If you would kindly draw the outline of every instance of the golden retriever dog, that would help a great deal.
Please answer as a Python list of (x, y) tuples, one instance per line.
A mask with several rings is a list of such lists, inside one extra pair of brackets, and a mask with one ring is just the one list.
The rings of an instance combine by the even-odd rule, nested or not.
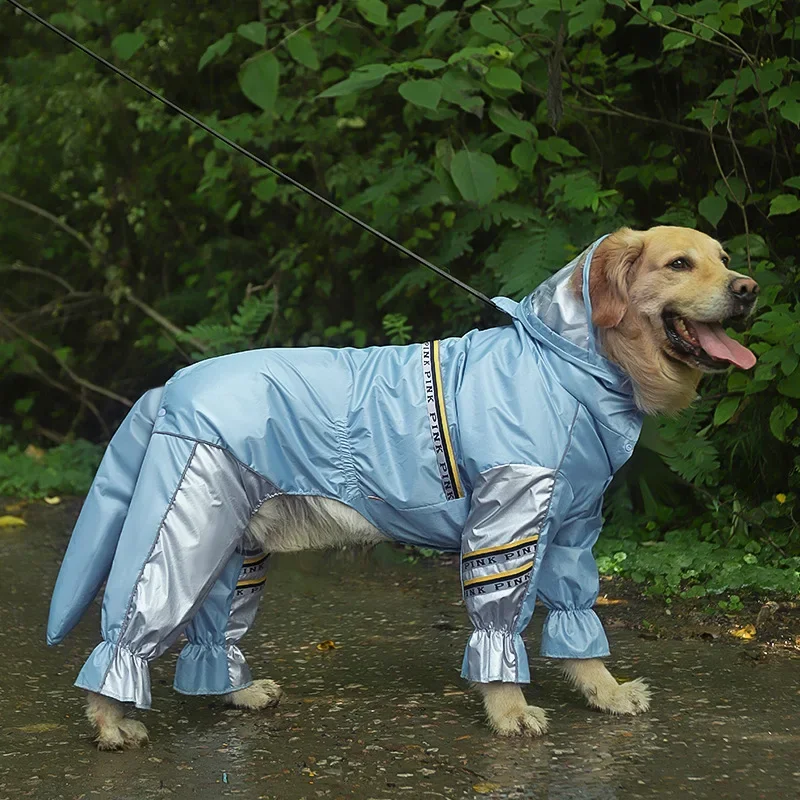
[[(720, 243), (704, 233), (677, 227), (655, 227), (643, 232), (624, 228), (607, 237), (595, 251), (590, 272), (590, 291), (593, 313), (604, 355), (631, 377), (638, 406), (647, 414), (675, 414), (693, 402), (702, 373), (726, 370), (732, 363), (747, 369), (756, 361), (752, 353), (723, 333), (724, 321), (752, 314), (758, 292), (756, 281), (728, 269), (729, 259)], [(263, 504), (251, 521), (249, 532), (272, 552), (297, 552), (305, 549), (376, 543), (386, 537), (355, 511), (332, 499), (279, 496)], [(562, 671), (592, 707), (614, 714), (637, 714), (649, 709), (650, 690), (641, 680), (619, 685), (598, 658), (563, 660)], [(476, 684), (482, 694), (489, 725), (496, 733), (535, 735), (546, 731), (547, 721), (544, 710), (527, 704), (520, 685), (513, 683)], [(143, 725), (125, 717), (122, 703), (90, 692), (87, 716), (98, 732), (98, 744), (106, 749), (142, 744), (148, 738)], [(275, 706), (283, 693), (273, 681), (257, 680), (250, 686), (226, 696), (227, 703), (240, 708), (258, 709)], [(581, 274), (575, 274), (573, 288), (577, 299), (581, 298)]]

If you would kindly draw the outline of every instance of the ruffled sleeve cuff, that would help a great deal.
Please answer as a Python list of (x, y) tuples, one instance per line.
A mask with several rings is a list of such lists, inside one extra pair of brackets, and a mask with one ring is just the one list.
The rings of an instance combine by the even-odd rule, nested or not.
[(191, 695), (213, 695), (226, 694), (247, 687), (252, 681), (250, 670), (241, 651), (236, 645), (208, 644), (201, 644), (189, 642), (183, 649), (177, 663), (174, 682), (174, 688), (181, 693)]
[(145, 659), (112, 642), (104, 641), (97, 646), (85, 663), (75, 682), (78, 687), (126, 702), (133, 702), (138, 709), (151, 709), (151, 690), (148, 663)]
[(540, 652), (543, 657), (582, 659), (603, 657), (609, 655), (609, 647), (602, 624), (597, 615), (592, 609), (569, 609), (565, 610), (553, 609), (548, 614), (543, 627)]
[(462, 677), (476, 683), (500, 682), (519, 683), (529, 683), (530, 674), (526, 650), (520, 635), (512, 632), (492, 629), (480, 629), (473, 632), (466, 647), (462, 667)]

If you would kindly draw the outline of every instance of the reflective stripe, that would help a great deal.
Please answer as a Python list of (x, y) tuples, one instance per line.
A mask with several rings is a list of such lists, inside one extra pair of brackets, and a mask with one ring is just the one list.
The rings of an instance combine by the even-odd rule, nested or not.
[(532, 569), (533, 561), (527, 564), (515, 569), (486, 576), (481, 576), (465, 581), (463, 585), (465, 589), (469, 587), (485, 583), (491, 583), (503, 581), (520, 576)]
[(438, 340), (424, 343), (421, 348), (424, 384), (429, 423), (434, 450), (444, 493), (447, 500), (453, 500), (464, 497), (448, 426), (442, 379)]
[(510, 543), (501, 547), (489, 547), (476, 550), (467, 553), (462, 557), (462, 561), (478, 557), (492, 555), (503, 555), (526, 545), (539, 541), (539, 534), (535, 535)]

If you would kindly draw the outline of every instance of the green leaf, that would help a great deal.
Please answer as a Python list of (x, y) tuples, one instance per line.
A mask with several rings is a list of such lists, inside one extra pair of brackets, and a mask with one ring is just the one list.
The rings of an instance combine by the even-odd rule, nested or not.
[(399, 32), (425, 18), (425, 10), (424, 6), (417, 4), (413, 4), (405, 7), (396, 20), (396, 31)]
[(489, 109), (489, 116), (491, 120), (500, 130), (522, 139), (530, 140), (535, 138), (537, 132), (535, 127), (530, 123), (520, 118), (508, 104), (501, 102), (494, 102)]
[(800, 370), (795, 370), (791, 375), (781, 380), (778, 384), (777, 388), (779, 393), (787, 397), (795, 399), (800, 399)]
[(263, 202), (269, 202), (274, 196), (278, 186), (276, 176), (271, 175), (261, 180), (252, 187), (252, 192), (257, 198)]
[(199, 61), (197, 69), (200, 71), (209, 63), (216, 58), (224, 56), (231, 47), (233, 40), (233, 33), (228, 33), (220, 39), (208, 46)]
[(364, 17), (366, 21), (378, 26), (384, 26), (388, 25), (388, 6), (381, 0), (357, 0), (356, 6), (359, 12)]
[(312, 36), (306, 31), (301, 31), (296, 34), (289, 37), (286, 41), (286, 45), (289, 52), (293, 59), (307, 68), (315, 71), (319, 69), (320, 63), (317, 53), (312, 43)]
[(239, 25), (236, 31), (241, 37), (258, 45), (264, 47), (266, 43), (267, 31), (265, 23), (256, 21)]
[(433, 110), (437, 108), (442, 96), (442, 87), (441, 82), (437, 80), (422, 79), (420, 80), (410, 80), (405, 82), (399, 86), (398, 90), (400, 94), (404, 99), (413, 104), (428, 109)]
[(695, 38), (687, 34), (673, 31), (666, 34), (663, 40), (662, 45), (663, 51), (666, 52), (682, 48), (692, 44), (695, 40)]
[(504, 43), (514, 36), (506, 26), (501, 23), (488, 9), (482, 9), (473, 14), (470, 19), (470, 26), (473, 30), (487, 38), (492, 42)]
[(231, 207), (226, 214), (224, 218), (226, 222), (231, 222), (238, 214), (242, 206), (242, 202), (237, 200)]
[(784, 185), (796, 189), (800, 189), (800, 176), (795, 176), (784, 181)]
[(126, 61), (130, 59), (145, 43), (145, 36), (138, 32), (119, 33), (112, 41), (111, 46), (115, 55), (119, 60)]
[(466, 201), (475, 203), (480, 206), (487, 205), (494, 197), (497, 181), (497, 165), (493, 157), (485, 153), (466, 150), (461, 150), (453, 156), (450, 170), (453, 180), (461, 195)]
[(730, 396), (722, 399), (718, 404), (715, 410), (713, 422), (715, 426), (719, 426), (730, 420), (738, 409), (741, 401), (741, 396)]
[(790, 214), (800, 209), (800, 199), (796, 196), (792, 194), (780, 194), (772, 199), (768, 216), (773, 216)]
[(317, 29), (322, 32), (326, 31), (339, 17), (342, 7), (342, 3), (335, 3), (332, 7), (319, 16), (316, 22)]
[(512, 148), (511, 155), (512, 163), (522, 171), (528, 173), (532, 172), (538, 157), (532, 145), (529, 141), (521, 141)]
[(369, 64), (354, 70), (348, 78), (328, 88), (318, 95), (319, 98), (338, 97), (353, 94), (366, 89), (373, 88), (381, 83), (387, 75), (393, 72), (390, 66), (383, 64)]
[(518, 73), (511, 69), (506, 67), (491, 67), (486, 74), (486, 80), (489, 85), (495, 88), (519, 92), (521, 91), (521, 78)]
[(240, 87), (247, 98), (253, 103), (266, 111), (271, 111), (274, 107), (278, 94), (280, 66), (273, 53), (263, 52), (245, 62), (239, 72), (238, 78)]
[(711, 194), (701, 200), (698, 205), (698, 211), (704, 217), (716, 228), (727, 208), (727, 200), (722, 196), (715, 194)]
[(448, 27), (457, 17), (457, 12), (453, 11), (445, 11), (437, 14), (428, 24), (425, 29), (426, 34), (434, 34)]
[(779, 441), (785, 441), (785, 435), (786, 431), (794, 422), (798, 416), (798, 410), (786, 402), (782, 402), (774, 407), (770, 415), (769, 424), (772, 433)]

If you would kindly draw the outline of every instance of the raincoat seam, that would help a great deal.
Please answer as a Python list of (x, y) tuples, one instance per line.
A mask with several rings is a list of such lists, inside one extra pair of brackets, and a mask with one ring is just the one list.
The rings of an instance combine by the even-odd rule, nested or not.
[[(184, 481), (187, 472), (194, 458), (197, 448), (197, 442), (195, 442), (185, 464), (175, 489), (160, 522), (151, 546), (135, 580), (128, 602), (123, 623), (110, 660), (99, 686), (103, 687), (108, 677), (114, 660), (122, 646), (122, 642), (129, 626), (136, 593), (144, 572), (151, 559), (156, 546), (161, 536), (167, 516), (174, 506), (177, 495)], [(129, 651), (131, 655), (136, 656), (133, 652)]]
[[(559, 478), (563, 479), (572, 489), (571, 485), (565, 474), (561, 470), (567, 454), (571, 446), (573, 435), (581, 405), (578, 403), (571, 423), (565, 447), (560, 460), (554, 472), (553, 485), (542, 520), (539, 530), (541, 535), (541, 531), (548, 522), (553, 499)], [(516, 631), (518, 621), (528, 596), (534, 589), (534, 575), (531, 573), (531, 579), (528, 585), (528, 588), (518, 606), (512, 620), (511, 631), (521, 636), (522, 632)], [(549, 542), (549, 536), (545, 548)]]

